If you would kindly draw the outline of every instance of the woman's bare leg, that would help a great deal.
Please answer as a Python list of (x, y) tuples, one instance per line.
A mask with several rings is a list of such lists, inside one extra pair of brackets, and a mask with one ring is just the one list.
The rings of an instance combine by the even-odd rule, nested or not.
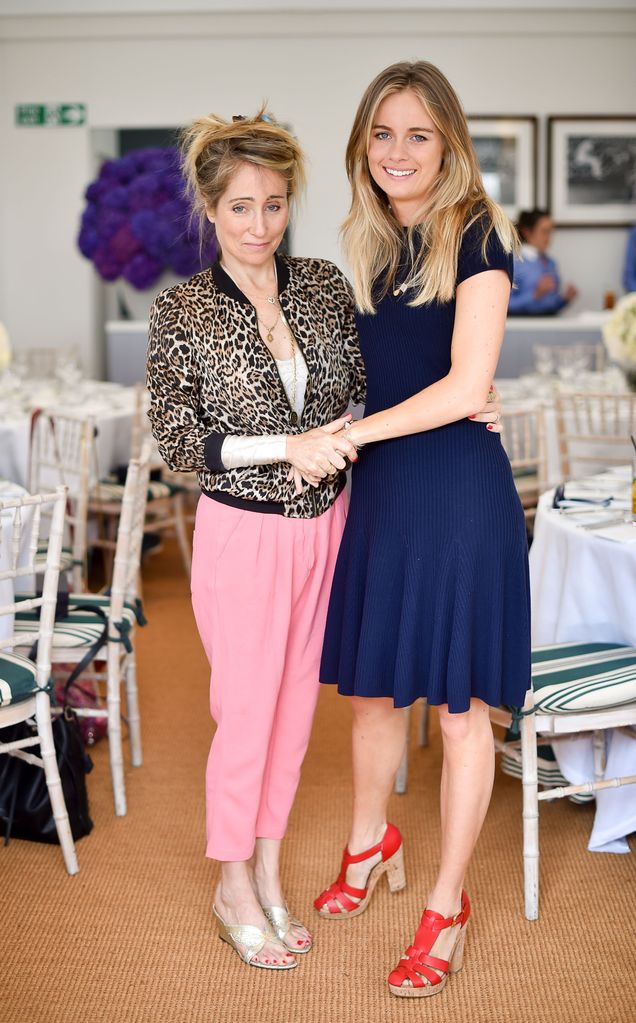
[[(388, 802), (393, 790), (395, 776), (403, 754), (406, 737), (407, 716), (403, 709), (395, 709), (392, 699), (351, 697), (353, 715), (352, 732), (353, 779), (353, 816), (348, 848), (353, 855), (378, 844), (386, 831)], [(346, 875), (347, 884), (364, 889), (370, 869), (382, 858), (379, 852), (374, 858), (349, 866)]]
[[(444, 750), (440, 795), (441, 827), (441, 855), (439, 872), (426, 902), (426, 907), (451, 918), (461, 908), (461, 894), (466, 873), (485, 818), (491, 797), (494, 775), (494, 742), (487, 704), (472, 698), (470, 709), (466, 713), (450, 714), (445, 706), (438, 708)], [(457, 937), (458, 927), (442, 930), (431, 950), (431, 955), (448, 961)]]

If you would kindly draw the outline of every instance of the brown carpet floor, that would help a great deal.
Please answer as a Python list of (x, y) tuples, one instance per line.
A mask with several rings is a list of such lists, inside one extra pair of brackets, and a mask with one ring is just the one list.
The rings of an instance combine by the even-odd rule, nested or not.
[(128, 817), (114, 818), (105, 742), (94, 748), (95, 769), (88, 780), (95, 831), (77, 844), (81, 871), (74, 879), (65, 874), (59, 849), (14, 840), (1, 850), (0, 919), (2, 954), (0, 973), (0, 1019), (5, 1023), (301, 1023), (389, 1023), (427, 1019), (493, 1023), (532, 1021), (632, 1023), (636, 1018), (635, 928), (636, 882), (634, 856), (590, 854), (585, 850), (594, 811), (560, 800), (541, 809), (541, 920), (531, 924), (523, 918), (520, 784), (498, 773), (491, 809), (475, 855), (467, 887), (474, 903), (463, 969), (436, 998), (408, 1001), (392, 998), (385, 977), (412, 935), (437, 863), (440, 744), (434, 713), (429, 748), (413, 750), (408, 795), (393, 798), (390, 817), (405, 833), (408, 887), (394, 896), (382, 883), (365, 915), (347, 922), (319, 921), (311, 907), (312, 898), (335, 877), (350, 812), (349, 719), (347, 704), (330, 689), (323, 691), (285, 850), (284, 871), (292, 910), (315, 928), (315, 948), (294, 971), (277, 975), (246, 967), (216, 935), (210, 910), (216, 867), (204, 858), (204, 769), (212, 728), (208, 715), (208, 672), (191, 617), (188, 587), (172, 545), (145, 566), (144, 583), (149, 626), (138, 634), (145, 765), (127, 770)]

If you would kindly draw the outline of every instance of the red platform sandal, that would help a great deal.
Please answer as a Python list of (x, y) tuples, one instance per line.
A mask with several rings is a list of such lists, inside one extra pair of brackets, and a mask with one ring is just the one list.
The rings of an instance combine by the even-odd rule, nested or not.
[[(386, 874), (390, 892), (396, 892), (404, 888), (406, 883), (404, 863), (402, 837), (398, 829), (389, 822), (381, 842), (364, 852), (352, 856), (346, 847), (342, 858), (340, 873), (336, 881), (314, 901), (314, 906), (321, 916), (332, 919), (350, 918), (360, 914), (366, 909), (374, 889), (381, 876)], [(367, 879), (367, 886), (362, 889), (355, 888), (347, 884), (345, 879), (348, 866), (368, 859), (381, 852), (383, 858), (371, 869)]]
[[(459, 972), (462, 967), (467, 922), (470, 914), (470, 904), (467, 894), (463, 890), (460, 910), (454, 917), (446, 918), (432, 910), (426, 909), (422, 916), (413, 945), (408, 948), (397, 967), (393, 970), (388, 979), (389, 988), (392, 994), (402, 997), (426, 997), (440, 993), (446, 984), (449, 973)], [(460, 925), (455, 944), (448, 961), (430, 955), (430, 951), (442, 929)]]

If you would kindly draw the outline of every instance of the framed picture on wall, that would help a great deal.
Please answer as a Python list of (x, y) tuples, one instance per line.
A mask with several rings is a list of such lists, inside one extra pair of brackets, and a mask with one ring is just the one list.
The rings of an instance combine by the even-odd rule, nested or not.
[(553, 116), (548, 119), (548, 195), (550, 209), (556, 224), (560, 226), (626, 226), (636, 221), (636, 116)]
[(486, 191), (490, 197), (499, 203), (514, 221), (520, 210), (533, 208), (536, 203), (537, 118), (531, 116), (469, 115), (468, 120), (469, 131), (477, 154)]

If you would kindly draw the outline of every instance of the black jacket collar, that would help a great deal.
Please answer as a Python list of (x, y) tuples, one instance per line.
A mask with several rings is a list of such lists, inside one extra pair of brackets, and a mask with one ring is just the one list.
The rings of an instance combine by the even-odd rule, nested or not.
[[(238, 287), (222, 267), (218, 259), (211, 268), (214, 282), (218, 290), (245, 305), (251, 305), (250, 301)], [(290, 277), (289, 267), (286, 260), (278, 254), (274, 256), (276, 265), (279, 295), (284, 291), (289, 283)]]

